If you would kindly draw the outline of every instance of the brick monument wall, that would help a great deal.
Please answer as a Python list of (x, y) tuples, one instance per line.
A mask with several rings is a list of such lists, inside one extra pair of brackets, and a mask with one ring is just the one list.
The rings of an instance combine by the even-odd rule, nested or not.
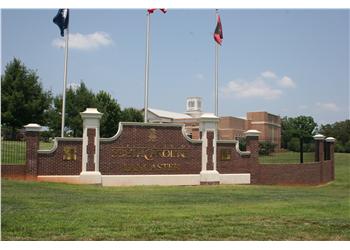
[(178, 126), (136, 125), (128, 125), (124, 124), (120, 137), (107, 141), (103, 138), (100, 143), (100, 164), (99, 168), (102, 175), (123, 175), (156, 174), (199, 174), (201, 170), (201, 143), (192, 143), (185, 138), (182, 132), (182, 127)]
[[(330, 144), (330, 160), (324, 161), (324, 151), (323, 142), (315, 141), (316, 149), (315, 162), (299, 164), (260, 164), (258, 160), (258, 138), (251, 137), (247, 139), (247, 149), (251, 152), (250, 156), (246, 156), (242, 157), (236, 150), (235, 143), (218, 143), (217, 153), (218, 157), (218, 172), (222, 174), (249, 173), (251, 174), (251, 184), (267, 184), (271, 185), (275, 184), (290, 185), (317, 185), (326, 183), (330, 181), (334, 180), (334, 143)], [(222, 155), (222, 151), (230, 152), (229, 156), (230, 160), (223, 159)]]
[[(50, 153), (38, 153), (38, 175), (79, 175), (82, 170), (82, 141), (81, 140), (77, 141), (58, 141), (57, 149)], [(64, 149), (68, 147), (75, 149), (76, 159), (66, 160), (64, 158)]]
[(26, 178), (26, 165), (7, 164), (6, 165), (2, 164), (1, 167), (1, 177), (11, 179), (20, 179), (22, 180)]
[[(102, 138), (95, 146), (95, 139), (98, 135), (98, 130), (91, 128), (87, 128), (87, 135), (84, 141), (87, 152), (87, 170), (105, 175), (151, 175), (196, 174), (200, 175), (203, 171), (202, 160), (206, 159), (206, 172), (213, 171), (214, 166), (211, 160), (214, 152), (217, 160), (216, 169), (219, 174), (232, 174), (245, 173), (250, 174), (250, 182), (254, 184), (311, 185), (323, 184), (334, 180), (334, 138), (329, 137), (325, 140), (328, 144), (324, 150), (324, 136), (320, 135), (315, 136), (316, 151), (315, 162), (300, 164), (259, 164), (258, 153), (259, 148), (258, 139), (258, 131), (247, 132), (247, 151), (243, 152), (237, 151), (235, 141), (217, 141), (216, 152), (214, 146), (214, 132), (207, 129), (207, 147), (202, 148), (202, 140), (192, 140), (184, 135), (181, 126), (175, 125), (132, 123), (123, 123), (115, 136), (111, 138)], [(39, 140), (38, 125), (29, 128), (35, 131), (26, 131), (27, 144), (26, 161), (26, 166), (10, 165), (1, 166), (1, 177), (35, 179), (39, 176), (78, 176), (82, 174), (83, 150), (83, 138), (58, 138), (54, 148), (50, 150), (38, 150)], [(94, 157), (96, 150), (100, 153), (95, 163)], [(202, 150), (207, 153), (202, 155)], [(94, 170), (99, 166), (98, 170)]]
[(323, 173), (323, 181), (321, 182), (325, 183), (329, 182), (333, 180), (334, 180), (333, 177), (333, 165), (331, 160), (328, 160), (323, 162), (323, 166), (322, 166), (324, 170)]

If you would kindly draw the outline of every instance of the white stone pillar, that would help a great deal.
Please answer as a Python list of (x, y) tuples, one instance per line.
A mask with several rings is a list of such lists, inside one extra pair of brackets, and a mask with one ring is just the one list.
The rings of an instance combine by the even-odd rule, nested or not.
[(200, 128), (202, 144), (202, 159), (201, 161), (202, 169), (200, 173), (200, 184), (219, 184), (220, 180), (220, 176), (217, 170), (217, 148), (218, 130), (217, 132), (218, 126), (219, 118), (211, 113), (205, 113), (199, 118), (200, 124)]
[(99, 156), (100, 134), (100, 120), (103, 114), (99, 112), (96, 108), (87, 108), (85, 111), (80, 113), (83, 120), (83, 134), (82, 157), (82, 171), (80, 175), (80, 182), (86, 184), (101, 184), (101, 174), (99, 171)]

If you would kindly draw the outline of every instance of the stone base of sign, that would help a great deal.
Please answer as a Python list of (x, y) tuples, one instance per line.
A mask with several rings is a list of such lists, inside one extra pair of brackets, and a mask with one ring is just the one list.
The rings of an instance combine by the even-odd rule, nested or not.
[(208, 175), (206, 180), (202, 181), (202, 176), (199, 174), (173, 175), (102, 175), (98, 172), (84, 172), (80, 175), (62, 176), (57, 175), (53, 176), (38, 176), (36, 180), (44, 182), (53, 182), (77, 184), (101, 184), (104, 186), (125, 186), (148, 185), (173, 186), (186, 185), (196, 185), (227, 184), (250, 184), (250, 174), (219, 174), (218, 178), (212, 178), (213, 176)]
[(85, 172), (81, 172), (80, 177), (80, 183), (83, 184), (101, 184), (102, 180), (102, 176), (100, 172), (94, 171), (87, 171)]
[(251, 182), (251, 177), (249, 173), (243, 173), (241, 174), (220, 174), (220, 184), (250, 184)]
[(192, 174), (186, 175), (106, 175), (102, 176), (102, 186), (125, 186), (146, 185), (159, 185), (163, 186), (178, 185), (199, 185), (200, 179), (200, 175)]
[(220, 174), (215, 170), (205, 170), (200, 172), (200, 183), (201, 185), (216, 184), (220, 184)]

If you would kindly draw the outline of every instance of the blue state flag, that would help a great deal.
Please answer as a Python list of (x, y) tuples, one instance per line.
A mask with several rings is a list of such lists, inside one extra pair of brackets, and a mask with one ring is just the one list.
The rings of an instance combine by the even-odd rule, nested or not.
[(69, 18), (69, 9), (59, 9), (57, 15), (53, 18), (53, 22), (59, 27), (61, 36), (64, 37), (64, 29), (66, 29), (68, 28)]

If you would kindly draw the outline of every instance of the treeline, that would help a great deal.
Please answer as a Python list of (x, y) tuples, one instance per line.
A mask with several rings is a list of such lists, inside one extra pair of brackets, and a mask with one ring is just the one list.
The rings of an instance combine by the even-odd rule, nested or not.
[[(281, 123), (281, 148), (287, 149), (291, 151), (300, 152), (301, 143), (299, 138), (303, 138), (303, 151), (306, 152), (314, 151), (314, 141), (312, 136), (318, 133), (325, 135), (327, 137), (333, 137), (336, 139), (335, 148), (335, 152), (343, 152), (350, 153), (350, 120), (347, 120), (319, 126), (314, 121), (312, 117), (299, 116), (294, 118), (288, 117), (283, 117)], [(304, 132), (301, 135), (300, 132)]]
[(319, 133), (332, 137), (336, 139), (335, 147), (335, 151), (338, 152), (343, 152), (350, 153), (350, 120), (348, 119), (344, 121), (336, 122), (332, 124), (321, 125), (319, 129)]
[[(4, 73), (1, 77), (1, 112), (2, 136), (15, 138), (18, 130), (28, 123), (36, 123), (48, 127), (48, 131), (43, 132), (44, 137), (51, 137), (60, 136), (61, 132), (62, 95), (53, 96), (52, 91), (45, 91), (42, 87), (39, 77), (36, 71), (29, 69), (18, 59), (14, 58), (11, 62), (6, 65)], [(66, 136), (82, 137), (82, 120), (80, 114), (87, 108), (96, 108), (103, 114), (100, 127), (101, 137), (111, 137), (117, 132), (119, 122), (124, 121), (143, 122), (143, 117), (142, 112), (134, 108), (126, 108), (122, 110), (116, 99), (113, 98), (109, 93), (102, 91), (95, 93), (87, 88), (83, 81), (77, 86), (69, 87), (66, 92), (65, 131)]]

